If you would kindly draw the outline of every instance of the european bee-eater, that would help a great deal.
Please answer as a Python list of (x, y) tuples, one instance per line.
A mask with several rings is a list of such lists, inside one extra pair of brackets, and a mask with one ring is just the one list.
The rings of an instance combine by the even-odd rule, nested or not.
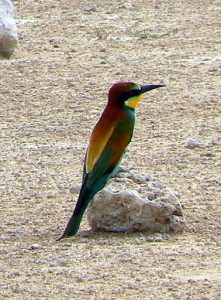
[(119, 163), (127, 146), (131, 140), (133, 133), (135, 121), (135, 109), (138, 103), (142, 100), (143, 94), (150, 90), (164, 86), (163, 84), (151, 85), (138, 85), (132, 82), (120, 82), (115, 84), (110, 88), (108, 96), (108, 103), (98, 122), (94, 128), (91, 135), (90, 140), (85, 159), (82, 184), (77, 203), (73, 213), (61, 238), (73, 236), (77, 233), (84, 213), (90, 201), (94, 198), (95, 194), (103, 188), (109, 179), (117, 173)]

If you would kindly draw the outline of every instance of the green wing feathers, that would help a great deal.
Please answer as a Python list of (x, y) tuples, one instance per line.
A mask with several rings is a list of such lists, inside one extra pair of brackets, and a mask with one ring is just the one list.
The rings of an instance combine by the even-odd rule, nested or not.
[(72, 216), (61, 238), (75, 235), (78, 230), (84, 213), (90, 201), (94, 198), (95, 194), (103, 188), (111, 176), (115, 174), (126, 147), (130, 141), (133, 133), (134, 119), (126, 114), (126, 119), (116, 121), (116, 114), (115, 117), (115, 122), (106, 122), (107, 118), (103, 115), (105, 118), (104, 122), (100, 119), (92, 134), (85, 161), (83, 180), (81, 189), (77, 203)]

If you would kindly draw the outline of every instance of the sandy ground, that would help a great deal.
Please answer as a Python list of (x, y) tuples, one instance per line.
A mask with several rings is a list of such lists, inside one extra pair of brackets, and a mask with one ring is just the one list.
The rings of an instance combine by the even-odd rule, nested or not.
[[(14, 0), (18, 13), (18, 23), (20, 34), (20, 44), (11, 60), (0, 59), (0, 135), (1, 145), (0, 168), (1, 220), (0, 255), (0, 299), (199, 299), (204, 300), (221, 299), (220, 235), (221, 231), (220, 214), (221, 174), (220, 151), (221, 129), (220, 81), (221, 61), (220, 49), (221, 8), (219, 0), (192, 1), (188, 0), (178, 1), (78, 1), (70, 0), (54, 1)], [(121, 234), (88, 232), (89, 226), (85, 217), (78, 236), (72, 239), (56, 242), (68, 221), (80, 187), (84, 154), (90, 133), (106, 103), (106, 95), (110, 86), (118, 80), (132, 80), (137, 83), (158, 83), (163, 79), (167, 87), (149, 93), (139, 107), (137, 113), (137, 124), (133, 140), (126, 155), (128, 165), (151, 176), (155, 176), (164, 182), (168, 188), (179, 193), (186, 220), (190, 229), (182, 234)], [(186, 147), (189, 140), (195, 140), (198, 147), (192, 148)]]

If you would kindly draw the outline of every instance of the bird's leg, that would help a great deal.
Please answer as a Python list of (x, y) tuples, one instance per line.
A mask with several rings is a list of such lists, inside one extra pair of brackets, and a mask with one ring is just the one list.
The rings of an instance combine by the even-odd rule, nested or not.
[(129, 169), (125, 167), (121, 166), (119, 166), (112, 175), (111, 178), (117, 177), (121, 177), (121, 174), (124, 173), (129, 173)]

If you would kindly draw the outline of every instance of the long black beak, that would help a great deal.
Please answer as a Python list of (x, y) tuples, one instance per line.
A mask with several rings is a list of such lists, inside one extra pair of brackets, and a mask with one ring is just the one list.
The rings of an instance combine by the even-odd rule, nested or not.
[(142, 94), (153, 89), (160, 88), (160, 87), (164, 87), (166, 85), (160, 84), (151, 84), (149, 85), (141, 86), (141, 94)]

